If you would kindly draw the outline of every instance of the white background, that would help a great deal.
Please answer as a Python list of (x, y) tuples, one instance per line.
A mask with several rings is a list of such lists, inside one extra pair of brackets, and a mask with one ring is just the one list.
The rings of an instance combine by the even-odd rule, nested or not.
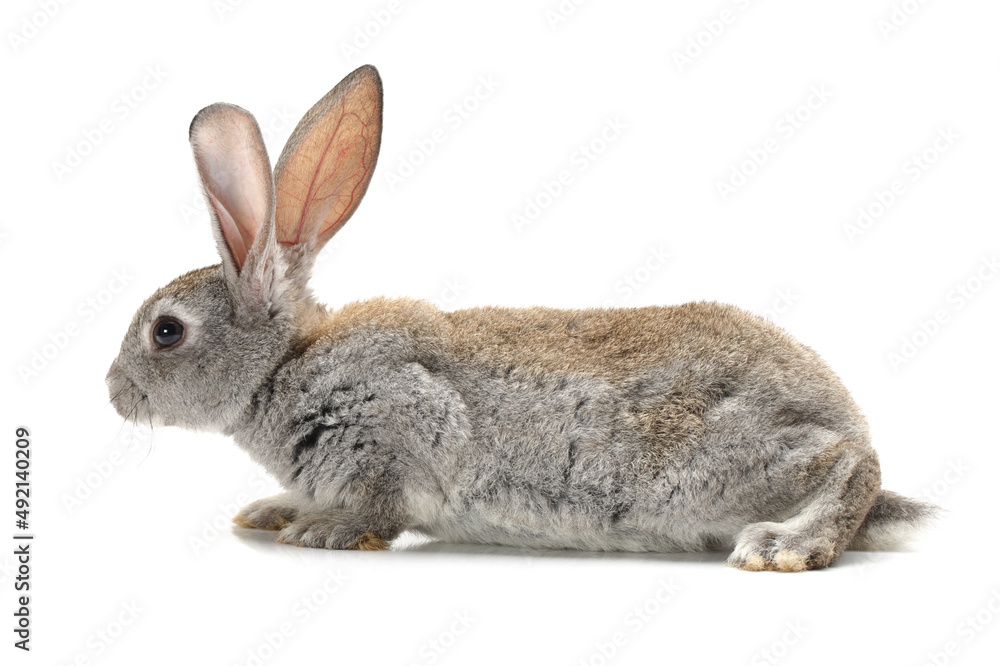
[[(4, 324), (2, 522), (5, 542), (13, 532), (14, 429), (26, 424), (33, 434), (32, 653), (13, 649), (13, 546), (2, 548), (4, 663), (68, 664), (529, 663), (567, 664), (768, 663), (985, 664), (998, 648), (1000, 577), (996, 570), (997, 362), (997, 178), (1000, 53), (996, 36), (1000, 5), (988, 1), (926, 2), (881, 0), (657, 3), (590, 0), (556, 22), (557, 1), (484, 3), (438, 0), (344, 3), (296, 2), (14, 2), (3, 5), (3, 214), (0, 218)], [(180, 273), (217, 261), (187, 142), (188, 122), (201, 107), (220, 100), (240, 104), (261, 119), (273, 160), (302, 112), (352, 69), (369, 61), (379, 67), (386, 91), (381, 161), (365, 201), (318, 268), (314, 288), (331, 305), (387, 293), (434, 299), (447, 309), (479, 305), (626, 306), (720, 299), (772, 317), (831, 362), (870, 418), (887, 488), (933, 499), (952, 512), (912, 553), (849, 553), (832, 569), (799, 575), (745, 573), (725, 567), (725, 553), (682, 555), (587, 554), (404, 543), (384, 554), (316, 551), (275, 545), (272, 533), (236, 534), (227, 525), (237, 506), (277, 488), (226, 438), (171, 429), (133, 431), (109, 408), (103, 378), (134, 311), (148, 294)], [(751, 174), (725, 200), (718, 189), (737, 169)], [(860, 206), (881, 213), (850, 236)], [(570, 182), (552, 199), (544, 189), (565, 169)], [(405, 163), (419, 163), (400, 184), (386, 180)], [(518, 231), (512, 215), (534, 217)]]

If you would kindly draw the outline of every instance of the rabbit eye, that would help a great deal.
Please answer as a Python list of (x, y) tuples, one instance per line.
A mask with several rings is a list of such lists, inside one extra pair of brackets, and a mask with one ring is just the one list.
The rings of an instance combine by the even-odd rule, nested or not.
[(157, 348), (162, 349), (166, 349), (175, 346), (181, 342), (184, 336), (184, 326), (180, 321), (174, 318), (165, 317), (157, 320), (153, 325), (152, 334), (154, 342)]

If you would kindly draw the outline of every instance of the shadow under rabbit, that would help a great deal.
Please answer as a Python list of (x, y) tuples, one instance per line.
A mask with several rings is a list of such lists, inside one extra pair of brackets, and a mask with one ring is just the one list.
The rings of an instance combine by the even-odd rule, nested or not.
[[(722, 551), (664, 553), (656, 552), (590, 551), (567, 549), (538, 549), (497, 545), (454, 543), (434, 540), (412, 532), (406, 532), (396, 539), (388, 551), (373, 551), (381, 556), (462, 556), (547, 559), (592, 560), (704, 563), (716, 566), (725, 562), (728, 552)], [(243, 528), (234, 526), (231, 531), (241, 542), (257, 551), (273, 554), (287, 550), (289, 545), (276, 542), (277, 533), (273, 531)], [(325, 549), (295, 548), (296, 555), (327, 559), (332, 553)], [(373, 553), (354, 551), (332, 551), (342, 556), (369, 557)]]
[[(714, 550), (698, 552), (649, 552), (589, 551), (569, 549), (538, 549), (497, 545), (454, 543), (435, 540), (413, 532), (406, 532), (396, 539), (389, 550), (368, 552), (352, 551), (331, 551), (319, 548), (293, 548), (294, 556), (319, 561), (328, 561), (331, 556), (352, 558), (434, 556), (448, 557), (469, 556), (480, 558), (526, 558), (538, 561), (547, 560), (607, 561), (698, 564), (717, 566), (726, 564), (730, 550)], [(259, 552), (272, 556), (290, 552), (289, 545), (276, 542), (277, 532), (264, 530), (243, 528), (234, 526), (232, 532), (240, 542)], [(842, 570), (848, 568), (862, 570), (900, 553), (915, 552), (911, 547), (887, 551), (846, 551), (834, 567), (818, 571)]]

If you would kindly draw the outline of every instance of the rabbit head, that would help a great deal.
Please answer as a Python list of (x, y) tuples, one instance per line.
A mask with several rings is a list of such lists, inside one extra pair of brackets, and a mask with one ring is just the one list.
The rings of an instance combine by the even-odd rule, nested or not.
[(318, 252), (354, 213), (372, 178), (381, 139), (382, 87), (376, 68), (366, 65), (351, 73), (305, 114), (280, 155), (273, 176), (257, 122), (249, 112), (230, 104), (215, 104), (200, 111), (191, 123), (190, 137), (197, 168), (209, 206), (221, 263), (183, 275), (153, 294), (137, 311), (106, 378), (114, 407), (123, 417), (158, 424), (226, 432), (246, 409), (255, 393), (281, 363), (289, 361), (304, 322), (322, 311), (306, 285)]

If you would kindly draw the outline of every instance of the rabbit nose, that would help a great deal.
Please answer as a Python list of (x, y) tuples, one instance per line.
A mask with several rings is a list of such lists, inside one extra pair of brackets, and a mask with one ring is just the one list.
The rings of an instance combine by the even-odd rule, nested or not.
[(106, 385), (109, 390), (113, 389), (116, 385), (120, 385), (124, 377), (118, 358), (116, 358), (111, 365), (105, 379)]

